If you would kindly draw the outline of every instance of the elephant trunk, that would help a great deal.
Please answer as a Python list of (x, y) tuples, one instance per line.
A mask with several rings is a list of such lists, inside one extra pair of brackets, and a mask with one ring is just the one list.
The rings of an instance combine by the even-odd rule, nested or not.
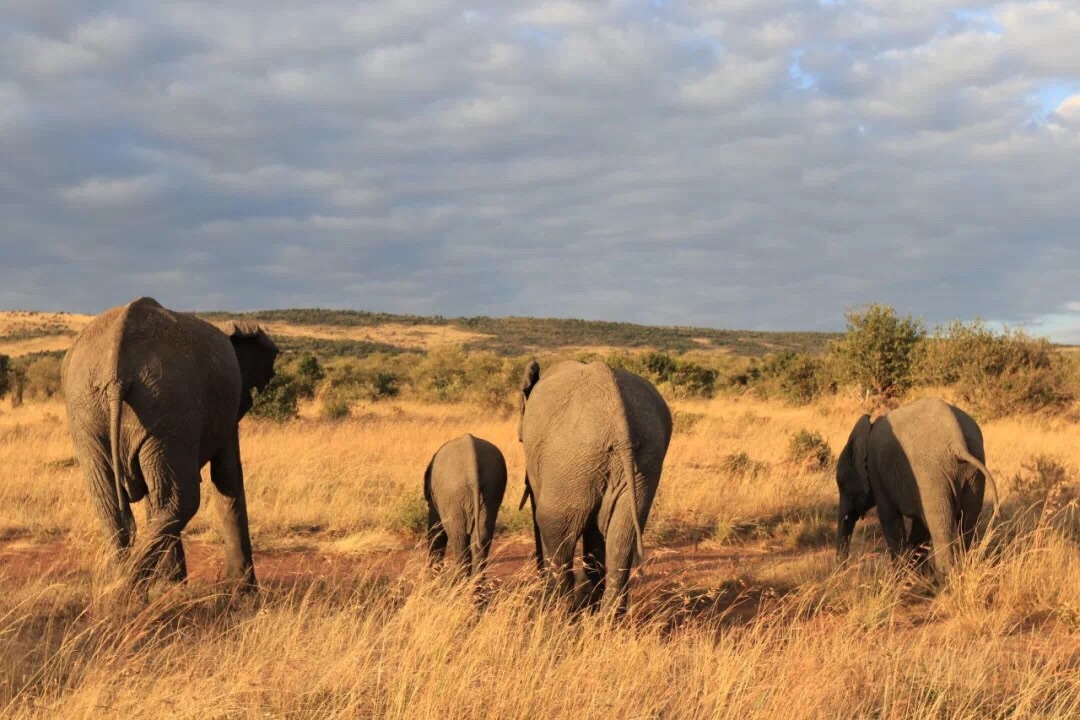
[(837, 558), (842, 561), (846, 559), (849, 554), (851, 537), (853, 533), (855, 525), (858, 519), (858, 515), (854, 510), (853, 504), (846, 498), (842, 498), (839, 507), (838, 527), (836, 543)]

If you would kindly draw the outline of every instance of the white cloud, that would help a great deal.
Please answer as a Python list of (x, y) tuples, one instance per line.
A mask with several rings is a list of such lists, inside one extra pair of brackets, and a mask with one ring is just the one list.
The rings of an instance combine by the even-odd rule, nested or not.
[[(3, 303), (16, 296), (19, 305), (94, 310), (166, 286), (178, 306), (333, 305), (417, 312), (565, 315), (722, 326), (837, 328), (844, 308), (875, 299), (930, 320), (983, 316), (1019, 324), (1070, 313), (1080, 255), (1075, 239), (1080, 128), (1078, 12), (1075, 2), (1006, 2), (982, 9), (944, 0), (826, 3), (761, 0), (730, 2), (480, 2), (467, 7), (447, 0), (403, 0), (367, 5), (331, 0), (298, 11), (292, 2), (231, 0), (211, 4), (19, 2), (6, 5), (0, 52), (0, 209)], [(119, 262), (127, 272), (108, 288), (95, 280)]]
[(145, 202), (149, 200), (162, 189), (163, 181), (160, 176), (150, 175), (122, 178), (94, 177), (73, 186), (63, 189), (61, 195), (68, 203), (87, 208), (119, 208)]

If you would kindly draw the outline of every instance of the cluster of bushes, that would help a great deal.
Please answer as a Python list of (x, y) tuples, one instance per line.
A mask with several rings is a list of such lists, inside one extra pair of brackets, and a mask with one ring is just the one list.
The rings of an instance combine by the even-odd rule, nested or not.
[(61, 373), (62, 353), (50, 352), (37, 354), (13, 360), (5, 355), (0, 355), (0, 398), (9, 397), (13, 406), (21, 405), (24, 399), (39, 400), (46, 400), (56, 397), (62, 397)]
[(984, 418), (1061, 409), (1076, 399), (1080, 378), (1074, 365), (1045, 339), (1033, 338), (1020, 331), (994, 331), (981, 322), (951, 323), (928, 334), (922, 323), (910, 317), (898, 316), (892, 308), (880, 304), (847, 313), (847, 332), (822, 354), (815, 356), (787, 352), (749, 361), (748, 366), (731, 378), (731, 386), (766, 397), (776, 397), (793, 404), (805, 404), (841, 388), (853, 389), (859, 396), (886, 406), (893, 405), (915, 386), (952, 388), (964, 406)]

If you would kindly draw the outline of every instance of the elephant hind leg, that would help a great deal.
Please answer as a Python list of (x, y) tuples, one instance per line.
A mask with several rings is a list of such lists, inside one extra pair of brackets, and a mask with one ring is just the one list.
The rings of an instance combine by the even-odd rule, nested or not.
[(136, 563), (134, 581), (137, 585), (146, 583), (160, 568), (169, 579), (180, 580), (186, 578), (181, 532), (198, 510), (200, 498), (200, 479), (199, 469), (189, 448), (178, 442), (176, 449), (171, 449), (156, 441), (147, 441), (140, 450), (139, 460), (150, 491), (148, 497), (150, 505), (150, 526), (145, 543), (140, 549)]
[(565, 513), (554, 513), (548, 512), (542, 507), (537, 510), (536, 516), (542, 541), (544, 556), (550, 560), (551, 588), (559, 598), (571, 598), (574, 588), (573, 559), (578, 540), (584, 528), (577, 527)]
[(613, 612), (617, 615), (625, 614), (629, 601), (629, 582), (635, 551), (636, 532), (628, 512), (612, 518), (607, 531), (605, 547), (605, 585), (602, 598), (602, 609), (606, 612)]
[(437, 511), (433, 505), (429, 504), (428, 521), (427, 527), (428, 555), (429, 564), (433, 566), (441, 565), (445, 557), (448, 540), (447, 534), (443, 527)]
[(119, 506), (111, 462), (101, 451), (79, 452), (79, 463), (82, 468), (94, 509), (109, 542), (110, 548), (119, 560), (124, 560), (133, 539), (134, 522), (130, 512), (125, 519)]
[(586, 606), (592, 610), (597, 609), (605, 591), (606, 554), (605, 540), (599, 529), (594, 516), (585, 527), (583, 535), (583, 562), (586, 581)]
[(985, 486), (983, 482), (965, 482), (961, 488), (957, 499), (958, 515), (958, 522), (963, 550), (969, 549), (976, 538), (979, 518), (982, 510)]
[(464, 528), (464, 522), (452, 519), (444, 525), (447, 538), (447, 545), (450, 557), (455, 564), (458, 572), (462, 577), (467, 577), (471, 574), (472, 566), (472, 553), (469, 534)]

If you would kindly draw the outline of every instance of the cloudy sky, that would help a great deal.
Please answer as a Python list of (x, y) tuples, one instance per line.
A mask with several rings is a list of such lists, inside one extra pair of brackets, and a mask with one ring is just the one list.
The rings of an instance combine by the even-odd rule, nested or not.
[(976, 317), (1015, 324), (1064, 340), (1080, 339), (1080, 3), (1072, 0), (973, 5), (942, 0), (643, 0), (522, 2), (218, 0), (197, 1), (5, 0), (0, 28), (0, 307), (96, 311), (146, 293), (180, 310), (323, 306), (416, 313), (563, 316), (759, 329), (836, 329), (847, 307), (878, 300), (933, 322)]

